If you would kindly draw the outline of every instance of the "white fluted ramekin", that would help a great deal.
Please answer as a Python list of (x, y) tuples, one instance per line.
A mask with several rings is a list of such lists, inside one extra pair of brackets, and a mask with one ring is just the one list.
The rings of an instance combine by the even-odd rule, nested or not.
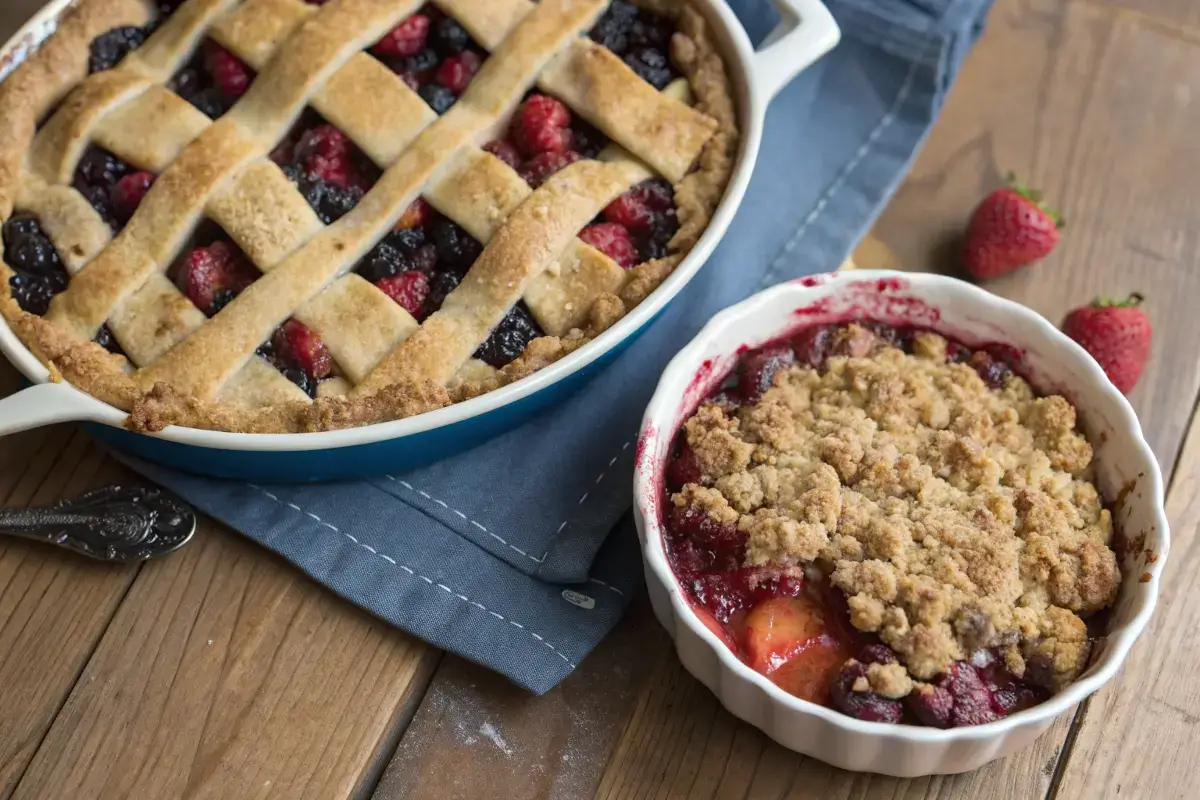
[[(1160, 471), (1131, 406), (1088, 354), (1035, 312), (964, 282), (943, 276), (879, 271), (851, 271), (811, 277), (767, 290), (717, 315), (666, 368), (643, 420), (634, 484), (636, 524), (642, 541), (646, 576), (656, 616), (674, 638), (678, 655), (686, 669), (713, 691), (725, 707), (784, 746), (842, 768), (905, 777), (968, 771), (1022, 748), (1114, 676), (1152, 614), (1170, 541)], [(665, 464), (679, 426), (732, 368), (740, 353), (808, 325), (858, 317), (931, 327), (968, 344), (1003, 342), (1023, 353), (1022, 371), (1038, 391), (1063, 393), (1076, 405), (1084, 431), (1095, 448), (1098, 486), (1107, 503), (1121, 502), (1114, 510), (1115, 524), (1126, 540), (1134, 542), (1122, 563), (1124, 582), (1110, 617), (1108, 635), (1095, 644), (1089, 667), (1075, 683), (1042, 704), (993, 723), (950, 730), (864, 722), (789, 695), (742, 662), (696, 614), (667, 560), (661, 526)]]

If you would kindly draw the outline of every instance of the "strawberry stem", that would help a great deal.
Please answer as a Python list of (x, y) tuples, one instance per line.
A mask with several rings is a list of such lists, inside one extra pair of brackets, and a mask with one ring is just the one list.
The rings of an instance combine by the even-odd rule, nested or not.
[(1119, 300), (1103, 297), (1096, 297), (1091, 304), (1095, 308), (1125, 307), (1133, 308), (1138, 306), (1144, 301), (1145, 297), (1140, 293), (1134, 292), (1125, 298)]
[(1031, 202), (1054, 222), (1057, 229), (1061, 230), (1066, 227), (1066, 222), (1058, 211), (1043, 201), (1043, 196), (1040, 190), (1030, 188), (1019, 182), (1014, 172), (1009, 172), (1006, 177), (1006, 182), (1009, 187), (1018, 194)]

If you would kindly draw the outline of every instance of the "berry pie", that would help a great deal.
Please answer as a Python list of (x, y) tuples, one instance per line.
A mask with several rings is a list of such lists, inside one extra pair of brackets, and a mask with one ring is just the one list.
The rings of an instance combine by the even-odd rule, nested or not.
[(747, 664), (787, 691), (862, 720), (950, 728), (991, 722), (1040, 702), (1079, 677), (1121, 582), (1112, 517), (1093, 482), (1092, 448), (1076, 428), (1076, 409), (1060, 395), (1038, 396), (1013, 369), (1014, 355), (1001, 345), (971, 349), (930, 331), (866, 322), (816, 326), (743, 355), (729, 379), (685, 422), (667, 469), (664, 524), (669, 562), (701, 617)]
[(3, 222), (0, 313), (53, 374), (129, 413), (130, 428), (153, 431), (172, 424), (240, 432), (298, 432), (345, 428), (417, 414), (482, 394), (530, 374), (595, 338), (653, 291), (682, 260), (706, 228), (730, 175), (738, 138), (729, 79), (703, 15), (688, 0), (159, 0), (77, 0), (48, 41), (0, 84), (0, 218)]

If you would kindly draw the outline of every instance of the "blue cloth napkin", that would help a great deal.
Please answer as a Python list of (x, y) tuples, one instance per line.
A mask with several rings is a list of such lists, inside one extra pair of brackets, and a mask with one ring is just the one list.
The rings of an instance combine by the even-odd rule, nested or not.
[[(991, 0), (827, 0), (843, 31), (843, 43), (783, 91), (770, 108), (761, 155), (741, 212), (710, 261), (646, 334), (570, 402), (472, 451), (423, 469), (364, 481), (305, 486), (257, 486), (209, 480), (141, 463), (135, 468), (288, 560), (333, 591), (415, 636), (500, 672), (532, 692), (543, 693), (561, 681), (616, 623), (642, 581), (641, 560), (629, 515), (634, 442), (640, 419), (663, 366), (715, 312), (770, 284), (836, 267), (864, 233), (902, 177), (927, 132), (967, 51), (978, 36)], [(731, 0), (754, 41), (763, 39), (779, 18), (767, 0)]]

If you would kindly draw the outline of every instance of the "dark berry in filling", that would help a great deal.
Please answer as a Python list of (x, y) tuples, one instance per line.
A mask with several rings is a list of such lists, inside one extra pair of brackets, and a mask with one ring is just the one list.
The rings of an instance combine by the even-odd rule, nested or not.
[(232, 53), (212, 41), (206, 41), (186, 67), (175, 76), (172, 88), (178, 94), (212, 119), (218, 118), (227, 112), (245, 92), (255, 77), (254, 71)]
[(462, 26), (430, 4), (402, 21), (371, 48), (371, 52), (390, 68), (438, 114), (445, 113), (465, 91), (486, 58), (486, 54), (472, 39)]
[(89, 60), (89, 74), (109, 69), (117, 65), (127, 53), (141, 46), (150, 32), (146, 28), (135, 26), (127, 26), (113, 29), (96, 37), (91, 41)]
[(10, 293), (21, 308), (29, 313), (44, 315), (48, 309), (51, 297), (67, 288), (68, 276), (53, 245), (42, 231), (35, 217), (28, 215), (16, 215), (8, 220), (3, 228), (4, 259), (14, 272), (9, 281)]
[(500, 323), (473, 356), (498, 369), (513, 361), (523, 352), (530, 341), (544, 334), (523, 301), (519, 301)]
[(592, 39), (622, 58), (640, 77), (661, 90), (679, 75), (669, 59), (669, 43), (674, 30), (671, 20), (622, 0), (615, 0), (589, 33)]

